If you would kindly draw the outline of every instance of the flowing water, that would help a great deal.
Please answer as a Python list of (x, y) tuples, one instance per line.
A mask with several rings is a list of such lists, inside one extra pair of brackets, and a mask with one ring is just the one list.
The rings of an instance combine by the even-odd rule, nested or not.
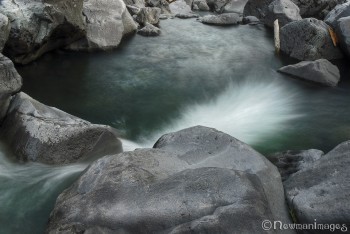
[[(350, 138), (350, 94), (349, 71), (346, 64), (339, 63), (343, 79), (337, 88), (326, 88), (287, 77), (276, 72), (279, 67), (291, 62), (287, 59), (274, 53), (272, 33), (261, 26), (247, 26), (219, 27), (204, 25), (192, 19), (187, 20), (171, 19), (162, 21), (162, 36), (155, 38), (146, 38), (137, 35), (125, 41), (117, 51), (90, 54), (84, 53), (54, 52), (27, 66), (17, 68), (24, 79), (24, 91), (40, 101), (95, 123), (107, 124), (117, 128), (125, 139), (123, 143), (126, 150), (131, 150), (136, 147), (150, 147), (162, 134), (196, 125), (203, 125), (219, 129), (251, 145), (259, 151), (265, 154), (280, 150), (317, 148), (327, 151), (339, 143)], [(72, 182), (87, 165), (79, 164), (57, 167), (47, 166), (37, 163), (17, 164), (5, 146), (1, 144), (0, 153), (0, 233), (42, 233), (57, 195)]]

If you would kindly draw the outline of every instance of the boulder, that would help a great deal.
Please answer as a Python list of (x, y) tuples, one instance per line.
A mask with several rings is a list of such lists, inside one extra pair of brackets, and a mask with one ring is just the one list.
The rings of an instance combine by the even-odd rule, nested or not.
[(94, 156), (101, 156), (114, 153), (118, 153), (122, 151), (121, 143), (117, 137), (116, 131), (110, 127), (101, 125), (95, 125), (66, 113), (55, 108), (49, 107), (33, 99), (24, 93), (19, 93), (12, 99), (8, 112), (0, 130), (0, 135), (11, 147), (18, 160), (23, 161), (31, 161), (40, 162), (48, 164), (62, 164), (71, 163)]
[(260, 23), (260, 21), (257, 17), (253, 16), (245, 16), (244, 18), (243, 16), (242, 23), (245, 24), (249, 24), (254, 25)]
[[(329, 153), (314, 162), (311, 167), (306, 168), (294, 174), (284, 182), (285, 189), (288, 203), (294, 215), (300, 223), (313, 223), (333, 225), (338, 224), (338, 228), (332, 231), (328, 229), (325, 233), (347, 233), (350, 226), (350, 202), (349, 204), (350, 190), (349, 182), (350, 174), (350, 140), (339, 145)], [(310, 230), (310, 233), (320, 233), (320, 230)]]
[(323, 58), (330, 60), (335, 59), (339, 59), (343, 57), (342, 53), (339, 48), (334, 46), (329, 32), (329, 26), (322, 21), (312, 18), (309, 18), (301, 20), (292, 22), (286, 25), (280, 29), (281, 50), (288, 55), (299, 60), (315, 60)]
[(136, 21), (141, 24), (144, 25), (147, 23), (151, 24), (155, 24), (155, 25), (159, 23), (159, 18), (161, 13), (161, 9), (160, 8), (152, 7), (143, 7), (145, 8), (141, 8), (139, 13), (136, 16)]
[(7, 17), (4, 15), (0, 13), (0, 53), (1, 53), (9, 36), (10, 31), (11, 27), (10, 23)]
[(324, 151), (313, 149), (309, 149), (311, 150), (307, 150), (293, 151), (291, 150), (275, 153), (267, 157), (278, 169), (282, 177), (282, 181), (286, 180), (293, 174), (308, 167), (312, 166), (314, 162), (318, 160), (324, 155)]
[(292, 0), (300, 9), (300, 13), (303, 18), (307, 17), (311, 17), (319, 19), (324, 19), (324, 18), (328, 13), (330, 11), (337, 5), (348, 1), (346, 0), (307, 0), (309, 1), (301, 0)]
[(145, 3), (146, 4), (144, 0), (124, 0), (124, 3), (127, 5), (134, 6), (140, 8), (145, 7)]
[(140, 12), (140, 8), (136, 6), (130, 5), (126, 5), (127, 9), (128, 9), (130, 14), (132, 15), (136, 15)]
[(263, 21), (267, 26), (272, 27), (274, 26), (274, 21), (278, 18), (280, 27), (282, 27), (287, 24), (294, 21), (301, 20), (300, 11), (297, 5), (296, 5), (290, 0), (274, 0), (268, 7), (267, 15), (266, 16), (263, 20)]
[(249, 0), (228, 0), (228, 1), (223, 8), (223, 12), (228, 13), (236, 13), (243, 14), (244, 8), (248, 1)]
[(143, 36), (159, 36), (161, 34), (161, 30), (157, 27), (151, 24), (147, 23), (146, 24), (142, 29), (138, 30), (138, 34), (142, 35)]
[(338, 68), (326, 59), (321, 59), (314, 61), (304, 61), (296, 64), (283, 67), (278, 70), (279, 72), (294, 76), (305, 80), (315, 82), (323, 85), (330, 86), (336, 86), (340, 79), (340, 73)]
[(206, 1), (207, 0), (194, 0), (193, 3), (193, 9), (197, 9), (201, 11), (209, 11), (210, 9)]
[(254, 16), (261, 20), (265, 18), (267, 14), (269, 6), (273, 1), (274, 0), (248, 0), (244, 8), (243, 13), (244, 16)]
[(199, 18), (199, 15), (197, 14), (190, 13), (188, 14), (176, 14), (175, 17), (178, 18), (182, 19), (195, 18)]
[(1, 54), (0, 55), (0, 125), (7, 112), (11, 98), (12, 95), (20, 90), (22, 86), (22, 79), (21, 77), (16, 70), (11, 60)]
[(58, 1), (42, 0), (31, 1), (25, 0), (2, 0), (0, 6), (0, 12), (8, 17), (11, 24), (11, 31), (3, 53), (8, 56), (13, 62), (25, 64), (31, 62), (47, 52), (67, 45), (84, 36), (85, 27), (83, 21), (82, 13), (83, 7), (83, 0), (62, 0)]
[(224, 14), (216, 15), (206, 15), (202, 17), (199, 18), (199, 21), (205, 24), (222, 25), (235, 25), (239, 24), (242, 20), (242, 16), (241, 18), (240, 15), (236, 13), (222, 13)]
[(161, 14), (171, 14), (171, 9), (170, 11), (169, 2), (168, 4), (167, 0), (146, 0), (146, 3), (148, 7), (156, 7), (161, 9)]
[[(94, 162), (76, 182), (59, 196), (54, 209), (50, 217), (47, 233), (94, 233), (98, 232), (111, 233), (234, 233), (261, 233), (261, 222), (266, 219), (273, 220), (282, 220), (288, 224), (289, 220), (284, 201), (284, 193), (280, 176), (276, 168), (268, 160), (248, 146), (232, 137), (213, 129), (198, 126), (162, 136), (152, 149), (142, 149), (117, 155), (104, 157)], [(286, 233), (295, 233), (286, 229)], [(265, 233), (274, 233), (273, 230)]]
[(86, 33), (85, 37), (78, 41), (71, 44), (68, 48), (72, 50), (85, 50), (89, 51), (94, 50), (105, 50), (117, 48), (123, 37), (126, 35), (136, 31), (137, 26), (127, 9), (125, 3), (121, 0), (84, 0), (83, 12), (86, 28)]
[(176, 15), (177, 14), (187, 14), (192, 13), (191, 7), (183, 0), (177, 0), (169, 4), (170, 9), (172, 14)]
[(225, 5), (227, 4), (229, 0), (206, 0), (207, 4), (210, 8), (213, 11), (219, 13), (223, 13)]
[(350, 55), (350, 2), (349, 2), (336, 6), (326, 17), (324, 21), (328, 24), (334, 29), (342, 49), (349, 57)]

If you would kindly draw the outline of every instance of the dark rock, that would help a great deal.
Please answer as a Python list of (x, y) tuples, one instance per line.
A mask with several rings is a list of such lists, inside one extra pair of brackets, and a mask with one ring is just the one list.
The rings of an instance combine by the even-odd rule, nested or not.
[(228, 1), (223, 8), (223, 12), (228, 13), (236, 13), (243, 14), (244, 8), (248, 0), (228, 0)]
[(193, 9), (197, 9), (201, 11), (209, 11), (210, 9), (206, 1), (207, 0), (194, 0), (193, 3)]
[[(344, 228), (344, 225), (350, 228), (350, 202), (349, 204), (350, 190), (349, 182), (350, 174), (350, 140), (339, 145), (330, 152), (313, 163), (313, 165), (292, 175), (289, 179), (284, 182), (287, 199), (293, 213), (300, 223), (315, 223), (315, 219), (318, 224), (340, 224), (340, 227)], [(348, 229), (341, 231), (338, 228), (334, 233), (348, 233)], [(319, 230), (311, 230), (307, 233), (323, 233)], [(333, 233), (333, 232), (327, 230), (324, 233)]]
[(200, 22), (207, 24), (220, 25), (235, 25), (239, 24), (242, 20), (242, 16), (241, 18), (240, 15), (236, 13), (223, 13), (225, 14), (215, 15), (207, 15), (199, 18)]
[(197, 14), (190, 13), (188, 14), (176, 14), (175, 17), (182, 19), (194, 18), (198, 18), (200, 16)]
[(274, 1), (272, 0), (249, 0), (246, 4), (243, 11), (243, 15), (246, 16), (254, 16), (261, 20), (265, 18), (267, 14), (269, 5)]
[(146, 24), (143, 28), (138, 31), (138, 35), (139, 34), (143, 36), (159, 36), (161, 34), (161, 30), (157, 27), (154, 26), (154, 25), (147, 23)]
[(338, 48), (334, 46), (329, 32), (329, 26), (322, 21), (312, 18), (308, 18), (299, 21), (295, 21), (288, 24), (281, 28), (280, 33), (281, 46), (281, 50), (288, 55), (299, 60), (315, 60), (323, 58), (329, 60), (342, 58), (343, 56), (341, 52)]
[(297, 5), (296, 5), (290, 0), (274, 0), (268, 7), (267, 15), (266, 16), (263, 20), (263, 22), (268, 26), (273, 28), (274, 22), (277, 18), (279, 21), (279, 26), (282, 27), (287, 24), (293, 21), (301, 20), (300, 11)]
[(300, 9), (300, 13), (302, 17), (311, 17), (320, 19), (324, 19), (324, 18), (328, 13), (330, 11), (337, 5), (345, 2), (348, 0), (306, 0), (308, 1), (302, 0), (292, 0)]
[(283, 67), (278, 70), (279, 72), (294, 76), (305, 80), (314, 82), (319, 83), (323, 85), (330, 86), (336, 86), (340, 80), (340, 76), (339, 69), (334, 65), (325, 59), (321, 59), (314, 61), (306, 61), (298, 63), (299, 64), (290, 65)]
[(58, 1), (38, 0), (34, 1), (22, 0), (3, 0), (0, 5), (0, 12), (8, 17), (11, 24), (11, 29), (9, 37), (4, 50), (4, 54), (8, 56), (13, 62), (26, 64), (34, 60), (47, 52), (67, 45), (84, 36), (85, 27), (83, 21), (82, 13), (83, 7), (83, 0), (62, 0)]
[(88, 157), (99, 155), (101, 156), (113, 153), (118, 153), (122, 151), (121, 143), (117, 137), (115, 130), (110, 127), (101, 125), (95, 125), (66, 113), (55, 108), (49, 107), (35, 100), (23, 93), (19, 93), (12, 100), (6, 117), (0, 130), (0, 135), (10, 146), (20, 161), (33, 161), (51, 164), (61, 164), (70, 163), (85, 159)]
[(47, 232), (52, 233), (66, 232), (73, 233), (94, 233), (103, 231), (105, 233), (255, 233), (261, 233), (261, 223), (264, 219), (289, 221), (284, 202), (284, 194), (279, 173), (276, 168), (265, 158), (245, 144), (223, 133), (204, 127), (195, 127), (163, 136), (156, 144), (154, 149), (143, 149), (102, 158), (93, 163), (80, 178), (77, 182), (59, 196), (54, 209), (51, 215)]
[(293, 151), (290, 150), (286, 151), (280, 152), (270, 155), (267, 157), (278, 169), (282, 177), (282, 181), (284, 181), (290, 177), (293, 174), (299, 171), (309, 167), (313, 165), (313, 163), (321, 158), (324, 154), (322, 151), (314, 149), (309, 149), (311, 150)]
[(9, 35), (11, 27), (8, 18), (4, 15), (0, 13), (0, 53), (2, 52), (3, 48), (4, 47)]
[(210, 8), (213, 11), (219, 13), (223, 13), (225, 5), (230, 1), (228, 0), (206, 0), (207, 4)]
[(141, 24), (144, 25), (147, 23), (152, 24), (158, 24), (159, 22), (159, 17), (161, 13), (161, 9), (160, 8), (152, 7), (144, 7), (146, 8), (141, 8), (139, 13), (136, 16), (136, 21)]
[(94, 50), (105, 50), (117, 48), (123, 37), (128, 34), (136, 31), (137, 27), (132, 17), (126, 8), (126, 6), (122, 0), (84, 0), (83, 13), (85, 21), (86, 33), (85, 37), (67, 47), (72, 50), (85, 50), (89, 51)]
[(177, 14), (188, 14), (192, 13), (191, 7), (183, 0), (177, 0), (169, 4), (169, 6), (172, 14), (176, 15)]
[(1, 54), (0, 55), (0, 122), (1, 124), (2, 120), (6, 113), (8, 109), (11, 98), (12, 95), (20, 90), (22, 85), (22, 79), (21, 77), (16, 70), (11, 60)]
[(254, 24), (252, 25), (257, 24), (261, 21), (256, 17), (254, 16), (245, 16), (247, 17), (243, 17), (242, 22), (244, 24)]

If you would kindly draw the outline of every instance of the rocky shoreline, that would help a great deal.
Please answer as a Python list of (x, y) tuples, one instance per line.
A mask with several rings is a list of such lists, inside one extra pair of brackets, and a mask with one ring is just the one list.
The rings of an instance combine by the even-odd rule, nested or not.
[[(205, 1), (178, 0), (170, 3), (166, 1), (119, 0), (115, 1), (75, 0), (54, 2), (43, 0), (30, 2), (22, 0), (1, 0), (0, 5), (0, 49), (7, 57), (0, 53), (0, 136), (11, 148), (20, 162), (31, 161), (55, 165), (67, 164), (99, 158), (90, 165), (76, 182), (59, 196), (50, 217), (46, 233), (257, 233), (264, 233), (261, 224), (264, 220), (279, 221), (284, 224), (338, 224), (335, 234), (343, 232), (343, 228), (350, 225), (350, 204), (347, 200), (350, 193), (349, 179), (350, 149), (348, 141), (342, 143), (326, 154), (318, 150), (310, 150), (295, 152), (289, 151), (263, 156), (244, 143), (226, 134), (210, 128), (199, 126), (164, 135), (157, 141), (152, 149), (140, 149), (130, 152), (123, 152), (122, 145), (116, 130), (108, 126), (92, 124), (55, 108), (46, 106), (21, 92), (22, 80), (13, 63), (26, 64), (57, 48), (77, 51), (107, 50), (117, 48), (124, 36), (136, 32), (145, 36), (161, 36), (159, 21), (173, 17), (184, 18), (198, 18), (199, 22), (216, 25), (263, 24), (270, 28), (276, 19), (280, 21), (281, 52), (301, 62), (280, 68), (279, 72), (327, 86), (336, 86), (340, 78), (339, 69), (329, 61), (349, 56), (350, 2), (343, 0), (315, 1), (313, 5), (297, 0), (243, 0)], [(210, 11), (215, 12), (201, 17), (195, 11)], [(295, 233), (294, 230), (284, 229), (276, 232)], [(309, 230), (304, 233), (320, 233), (320, 230)], [(321, 233), (333, 233), (329, 227)], [(266, 233), (277, 233), (272, 229)]]

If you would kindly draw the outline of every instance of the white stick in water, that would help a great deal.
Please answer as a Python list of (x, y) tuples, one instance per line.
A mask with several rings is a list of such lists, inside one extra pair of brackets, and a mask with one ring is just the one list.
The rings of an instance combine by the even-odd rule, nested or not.
[(278, 54), (280, 51), (280, 39), (279, 26), (279, 22), (277, 18), (274, 22), (274, 37), (275, 49)]

